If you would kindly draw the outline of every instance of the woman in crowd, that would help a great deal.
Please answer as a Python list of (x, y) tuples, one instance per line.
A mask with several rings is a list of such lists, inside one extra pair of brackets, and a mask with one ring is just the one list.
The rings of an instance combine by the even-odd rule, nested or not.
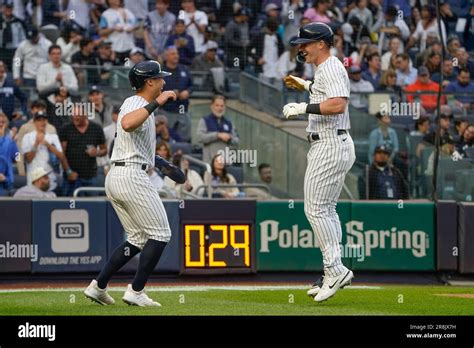
[(66, 26), (62, 32), (60, 37), (56, 40), (56, 44), (60, 46), (61, 50), (62, 60), (70, 65), (72, 55), (80, 50), (80, 42), (83, 38), (79, 30), (74, 29), (72, 26)]
[(173, 156), (173, 164), (181, 168), (187, 178), (184, 184), (178, 184), (172, 180), (168, 177), (165, 177), (165, 185), (176, 191), (179, 198), (186, 198), (186, 193), (198, 194), (202, 196), (204, 192), (204, 190), (197, 191), (200, 186), (205, 185), (199, 173), (194, 170), (190, 168), (189, 160), (180, 153)]
[[(218, 154), (213, 157), (211, 164), (211, 173), (206, 172), (204, 175), (204, 184), (207, 185), (229, 184), (232, 185), (236, 184), (236, 180), (231, 174), (227, 173), (225, 166), (224, 158)], [(213, 189), (212, 192), (213, 192), (212, 196), (216, 198), (234, 198), (240, 195), (240, 192), (238, 188), (232, 187), (234, 188), (221, 188)]]

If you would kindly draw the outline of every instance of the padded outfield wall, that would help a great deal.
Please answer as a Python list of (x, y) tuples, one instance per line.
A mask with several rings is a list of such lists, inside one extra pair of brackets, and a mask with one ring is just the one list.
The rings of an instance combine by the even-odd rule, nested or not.
[[(318, 271), (322, 269), (322, 260), (318, 241), (305, 217), (302, 201), (204, 200), (164, 202), (172, 231), (172, 238), (155, 272), (163, 273), (230, 273), (270, 271)], [(474, 204), (447, 201), (436, 204), (428, 201), (340, 201), (337, 208), (341, 220), (342, 242), (340, 251), (345, 264), (357, 271), (457, 271), (461, 273), (474, 273), (474, 257), (471, 249), (474, 242)], [(98, 272), (117, 245), (126, 237), (118, 219), (107, 199), (82, 199), (28, 200), (0, 199), (0, 273), (13, 273)], [(135, 259), (122, 272), (132, 272), (137, 264)]]

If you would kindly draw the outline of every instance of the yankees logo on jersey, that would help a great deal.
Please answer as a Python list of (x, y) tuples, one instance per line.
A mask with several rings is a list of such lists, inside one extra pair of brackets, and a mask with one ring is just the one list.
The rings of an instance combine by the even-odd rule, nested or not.
[[(310, 103), (321, 103), (331, 98), (340, 97), (344, 97), (349, 98), (350, 92), (350, 82), (345, 67), (338, 58), (331, 56), (315, 68), (314, 79), (310, 89)], [(349, 117), (348, 106), (346, 108), (343, 114), (327, 115), (320, 115), (310, 114), (308, 119), (309, 121), (306, 131), (319, 133), (326, 130), (333, 129), (350, 129), (350, 121)]]

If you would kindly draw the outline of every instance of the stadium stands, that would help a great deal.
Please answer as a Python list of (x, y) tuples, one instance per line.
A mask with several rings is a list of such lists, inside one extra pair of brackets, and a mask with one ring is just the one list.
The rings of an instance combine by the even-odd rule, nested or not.
[[(55, 125), (60, 139), (71, 117), (71, 103), (82, 106), (86, 112), (92, 107), (87, 98), (91, 86), (98, 85), (105, 96), (106, 105), (118, 106), (132, 93), (128, 84), (128, 69), (142, 59), (156, 59), (165, 64), (166, 41), (177, 47), (187, 72), (199, 56), (199, 66), (226, 65), (222, 70), (191, 70), (190, 113), (192, 118), (191, 141), (185, 142), (174, 140), (182, 125), (174, 118), (167, 131), (171, 154), (181, 153), (195, 158), (197, 162), (189, 164), (203, 177), (207, 167), (197, 163), (203, 158), (202, 147), (195, 139), (197, 121), (210, 112), (192, 102), (209, 100), (218, 91), (229, 99), (238, 100), (283, 122), (282, 107), (289, 102), (307, 100), (307, 93), (297, 93), (284, 87), (281, 77), (291, 74), (312, 80), (315, 67), (298, 63), (287, 41), (296, 34), (300, 25), (317, 18), (328, 23), (336, 34), (332, 54), (339, 58), (350, 71), (362, 71), (362, 78), (356, 82), (372, 84), (373, 92), (352, 91), (350, 108), (351, 131), (356, 147), (357, 162), (351, 173), (356, 182), (358, 177), (368, 185), (367, 169), (371, 162), (369, 133), (378, 126), (374, 115), (389, 105), (388, 112), (399, 143), (398, 150), (391, 153), (389, 166), (398, 169), (407, 183), (410, 198), (432, 198), (431, 176), (437, 171), (439, 182), (437, 186), (440, 198), (465, 200), (471, 187), (466, 173), (474, 169), (474, 133), (457, 134), (453, 120), (465, 117), (470, 125), (474, 124), (474, 35), (471, 24), (457, 25), (443, 12), (440, 31), (432, 6), (394, 7), (384, 0), (371, 1), (363, 11), (352, 1), (328, 1), (322, 14), (315, 1), (259, 0), (214, 1), (208, 0), (194, 0), (198, 20), (190, 22), (194, 10), (188, 5), (181, 7), (181, 1), (149, 0), (141, 15), (132, 8), (126, 22), (118, 17), (118, 26), (111, 28), (109, 22), (115, 13), (103, 1), (92, 2), (78, 9), (71, 2), (63, 9), (59, 0), (49, 1), (60, 15), (55, 15), (39, 2), (28, 0), (23, 9), (2, 5), (2, 17), (0, 57), (6, 72), (0, 75), (0, 107), (10, 122), (0, 130), (0, 140), (7, 136), (15, 141), (20, 154), (25, 155), (17, 132), (33, 117), (30, 106), (32, 101), (39, 99), (46, 101), (49, 124)], [(425, 95), (439, 82), (424, 82), (416, 73), (425, 71), (438, 80), (443, 66), (439, 55), (443, 50), (445, 59), (452, 59), (452, 74), (439, 84), (450, 93), (442, 95), (443, 113), (449, 109), (451, 120), (448, 131), (439, 142), (441, 157), (437, 168), (430, 167), (433, 145), (424, 134), (410, 135), (420, 114), (432, 120), (430, 132), (436, 129), (437, 109), (425, 101), (436, 101), (436, 95)], [(239, 184), (259, 183), (256, 172), (245, 163), (227, 168)], [(13, 186), (3, 191), (10, 195), (28, 183), (19, 162), (14, 164)], [(240, 141), (238, 148), (251, 147), (255, 149), (258, 126), (241, 133), (236, 126)], [(111, 158), (106, 155), (97, 159), (96, 185), (103, 187)], [(473, 20), (459, 0), (443, 5), (459, 15), (459, 19)], [(53, 63), (47, 49), (56, 43), (61, 46), (61, 64)], [(260, 151), (258, 160), (279, 167), (278, 161), (290, 161), (288, 156), (280, 159), (267, 157), (267, 151)], [(45, 71), (48, 63), (47, 74), (53, 82), (45, 88), (44, 83), (36, 80), (35, 72)], [(397, 85), (377, 81), (384, 72), (397, 75)], [(70, 65), (74, 70), (79, 88), (72, 88), (65, 69)], [(176, 19), (184, 19), (187, 32), (175, 36)], [(284, 197), (293, 190), (288, 180), (284, 187), (272, 187)], [(278, 146), (279, 139), (262, 139), (262, 149)], [(258, 37), (279, 38), (261, 47)], [(66, 179), (62, 166), (55, 173), (59, 183)], [(303, 132), (307, 121), (301, 116), (296, 127)], [(175, 106), (188, 108), (187, 97), (182, 97)], [(0, 159), (6, 168), (10, 164), (5, 153), (0, 152)], [(102, 118), (105, 111), (97, 107), (90, 113)], [(304, 138), (292, 142), (304, 150)], [(454, 147), (447, 146), (446, 136), (456, 142)], [(418, 111), (405, 108), (411, 100)], [(399, 46), (390, 46), (393, 38), (398, 38)], [(409, 95), (404, 90), (409, 84), (414, 86)], [(390, 13), (402, 14), (396, 19), (390, 20)], [(280, 40), (286, 49), (278, 55)], [(61, 185), (57, 185), (56, 194), (63, 195)], [(23, 94), (29, 99), (26, 108)], [(406, 56), (409, 66), (402, 65)], [(234, 124), (244, 124), (233, 118)], [(353, 188), (351, 195), (359, 196)], [(384, 145), (391, 146), (384, 138)], [(301, 195), (299, 190), (291, 193)], [(372, 60), (377, 55), (383, 58)]]

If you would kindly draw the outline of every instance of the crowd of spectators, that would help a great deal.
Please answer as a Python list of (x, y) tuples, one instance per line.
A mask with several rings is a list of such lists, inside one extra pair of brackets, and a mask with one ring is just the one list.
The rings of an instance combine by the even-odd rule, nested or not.
[[(105, 88), (115, 83), (115, 68), (130, 67), (146, 59), (157, 59), (165, 70), (173, 73), (166, 81), (165, 90), (174, 90), (179, 98), (161, 108), (156, 116), (157, 149), (188, 172), (188, 182), (177, 187), (155, 172), (150, 173), (157, 185), (180, 197), (184, 191), (199, 195), (197, 187), (211, 183), (236, 183), (235, 178), (229, 173), (217, 153), (227, 146), (238, 147), (239, 133), (225, 113), (225, 97), (217, 96), (210, 101), (210, 113), (199, 121), (196, 129), (192, 129), (188, 105), (193, 93), (193, 72), (207, 72), (210, 91), (221, 93), (226, 91), (225, 69), (245, 70), (278, 87), (285, 93), (282, 80), (288, 73), (311, 80), (315, 67), (296, 62), (297, 49), (287, 44), (303, 24), (315, 21), (327, 23), (335, 33), (332, 54), (341, 59), (347, 68), (351, 85), (351, 107), (364, 111), (370, 110), (366, 93), (379, 92), (391, 93), (393, 101), (421, 103), (421, 117), (413, 121), (410, 135), (422, 137), (424, 141), (416, 147), (416, 155), (420, 158), (423, 147), (434, 143), (433, 130), (439, 122), (442, 126), (442, 145), (448, 144), (446, 151), (466, 157), (473, 142), (474, 84), (471, 79), (474, 69), (474, 61), (470, 55), (474, 50), (474, 6), (464, 0), (440, 1), (441, 27), (439, 28), (435, 8), (430, 1), (394, 0), (138, 0), (44, 0), (40, 2), (29, 0), (2, 0), (0, 21), (0, 196), (11, 193), (15, 175), (26, 175), (26, 184), (36, 188), (25, 192), (53, 191), (60, 195), (71, 195), (76, 187), (100, 185), (97, 178), (107, 173), (119, 109), (107, 99)], [(391, 117), (380, 113), (376, 115), (379, 126), (368, 135), (369, 146), (367, 163), (389, 176), (399, 172), (401, 178), (389, 182), (399, 183), (408, 181), (407, 163), (401, 153), (397, 133), (390, 125)], [(212, 165), (212, 171), (206, 175), (193, 171), (176, 144), (190, 143), (192, 138), (201, 145), (203, 161)], [(441, 102), (445, 107), (442, 114), (436, 115), (437, 91), (444, 91)], [(234, 188), (215, 193), (225, 197), (236, 197), (243, 192)], [(406, 190), (392, 187), (384, 197), (405, 195)], [(382, 165), (387, 155), (387, 167)]]

